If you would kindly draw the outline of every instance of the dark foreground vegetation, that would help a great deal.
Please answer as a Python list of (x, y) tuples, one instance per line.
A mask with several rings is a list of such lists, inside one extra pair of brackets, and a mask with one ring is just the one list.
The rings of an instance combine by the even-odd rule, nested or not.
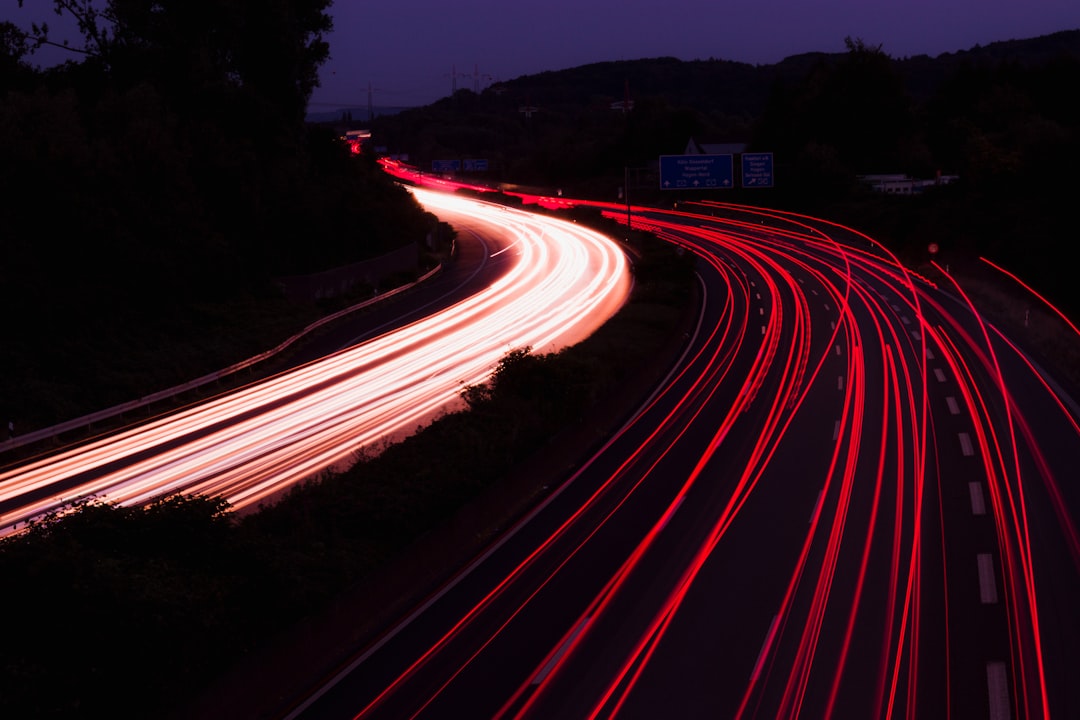
[[(670, 360), (669, 348), (678, 347), (692, 297), (691, 262), (655, 241), (641, 236), (634, 299), (591, 339), (557, 354), (535, 355), (522, 348), (507, 355), (487, 384), (462, 390), (468, 410), (449, 414), (407, 439), (341, 473), (296, 488), (274, 507), (234, 519), (220, 500), (175, 497), (140, 510), (86, 503), (62, 519), (44, 520), (22, 535), (0, 542), (0, 575), (7, 591), (0, 596), (0, 614), (19, 620), (7, 626), (0, 678), (0, 717), (153, 717), (233, 711), (216, 700), (196, 712), (190, 706), (220, 673), (273, 647), (273, 638), (302, 619), (325, 611), (334, 599), (385, 566), (416, 540), (449, 522), (470, 502), (499, 489), (500, 481), (527, 468), (538, 453), (570, 465), (576, 456), (563, 450), (563, 439), (591, 436), (595, 442), (629, 409), (637, 391), (643, 397)], [(455, 537), (453, 563), (460, 562), (518, 514), (557, 476), (533, 477), (471, 520), (466, 537)], [(271, 702), (279, 685), (256, 697)]]
[(144, 12), (141, 3), (57, 2), (56, 7), (69, 17), (81, 17), (85, 42), (70, 62), (43, 71), (32, 67), (32, 48), (50, 40), (45, 28), (28, 34), (0, 21), (0, 301), (5, 316), (0, 346), (0, 417), (22, 433), (171, 387), (269, 349), (319, 316), (323, 309), (312, 302), (287, 301), (276, 282), (279, 277), (325, 270), (423, 241), (432, 222), (406, 192), (386, 180), (371, 158), (353, 158), (332, 131), (304, 124), (304, 114), (319, 64), (327, 57), (328, 0), (284, 2), (170, 0)]

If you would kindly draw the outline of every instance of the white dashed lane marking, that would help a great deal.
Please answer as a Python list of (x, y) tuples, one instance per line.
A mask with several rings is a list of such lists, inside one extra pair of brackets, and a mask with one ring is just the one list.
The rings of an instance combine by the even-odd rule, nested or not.
[(981, 553), (977, 555), (980, 602), (983, 604), (993, 604), (997, 603), (998, 599), (995, 581), (993, 557), (991, 553)]
[(986, 512), (985, 501), (981, 483), (976, 481), (971, 481), (969, 484), (969, 492), (972, 511), (973, 515), (980, 516), (985, 515)]
[(988, 662), (987, 667), (987, 674), (989, 701), (989, 720), (1009, 720), (1011, 716), (1008, 689), (1008, 682), (1007, 669), (1004, 662)]

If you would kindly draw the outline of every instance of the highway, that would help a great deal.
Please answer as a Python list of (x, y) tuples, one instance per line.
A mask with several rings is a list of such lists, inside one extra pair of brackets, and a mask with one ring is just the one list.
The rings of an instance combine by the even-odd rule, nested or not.
[[(704, 202), (671, 211), (636, 208), (633, 223), (697, 255), (703, 301), (697, 326), (678, 365), (634, 417), (536, 509), (430, 598), (287, 711), (288, 718), (683, 718), (908, 717), (1005, 718), (1080, 717), (1080, 620), (1080, 483), (1080, 410), (1019, 349), (976, 314), (959, 287), (915, 276), (871, 238), (821, 220)], [(612, 219), (625, 220), (625, 208), (609, 207)]]
[(478, 240), (484, 251), (476, 273), (483, 271), (483, 287), (469, 280), (430, 301), (422, 316), (378, 334), (343, 340), (343, 349), (256, 384), (138, 426), (0, 472), (0, 536), (15, 532), (31, 521), (85, 499), (128, 505), (144, 504), (166, 494), (185, 493), (224, 497), (236, 510), (253, 507), (296, 483), (410, 432), (439, 413), (456, 406), (463, 386), (482, 383), (507, 351), (529, 346), (538, 352), (552, 351), (583, 339), (621, 307), (631, 288), (627, 260), (617, 242), (575, 224), (420, 188), (413, 191), (426, 208)]

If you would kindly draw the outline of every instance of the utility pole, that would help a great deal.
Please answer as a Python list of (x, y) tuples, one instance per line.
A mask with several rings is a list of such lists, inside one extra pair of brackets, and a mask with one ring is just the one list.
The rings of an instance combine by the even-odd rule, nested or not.
[(476, 94), (479, 95), (481, 90), (481, 85), (483, 81), (489, 81), (494, 80), (494, 77), (488, 74), (480, 74), (478, 64), (474, 64), (474, 73), (472, 74), (473, 80), (473, 89)]
[(526, 104), (519, 107), (518, 112), (523, 114), (527, 120), (532, 118), (533, 113), (537, 112), (539, 108), (535, 106), (531, 105), (528, 95), (526, 99)]
[(633, 108), (633, 103), (630, 97), (629, 80), (625, 78), (624, 91), (624, 98), (621, 107), (627, 126), (625, 130), (627, 146), (624, 151), (625, 155), (624, 170), (624, 196), (626, 203), (627, 229), (627, 242), (630, 242), (632, 227), (632, 213), (631, 204), (629, 196), (629, 164), (630, 150), (628, 146), (630, 141), (629, 122), (629, 111)]

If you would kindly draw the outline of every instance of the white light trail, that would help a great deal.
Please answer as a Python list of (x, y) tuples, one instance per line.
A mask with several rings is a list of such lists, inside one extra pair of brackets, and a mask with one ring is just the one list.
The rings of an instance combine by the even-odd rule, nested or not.
[[(576, 224), (459, 197), (415, 189), (416, 196), (426, 208), (447, 221), (465, 218), (507, 238), (507, 250), (499, 258), (513, 267), (491, 286), (451, 307), (405, 327), (218, 399), (0, 474), (0, 502), (7, 503), (33, 494), (46, 496), (26, 502), (0, 515), (0, 535), (10, 534), (17, 526), (85, 496), (129, 506), (166, 494), (180, 492), (224, 497), (237, 509), (253, 505), (375, 443), (410, 430), (456, 400), (463, 385), (482, 383), (507, 350), (528, 346), (539, 352), (553, 351), (582, 340), (619, 309), (628, 295), (630, 283), (626, 257), (613, 240)], [(77, 479), (77, 487), (50, 492), (51, 487)]]

